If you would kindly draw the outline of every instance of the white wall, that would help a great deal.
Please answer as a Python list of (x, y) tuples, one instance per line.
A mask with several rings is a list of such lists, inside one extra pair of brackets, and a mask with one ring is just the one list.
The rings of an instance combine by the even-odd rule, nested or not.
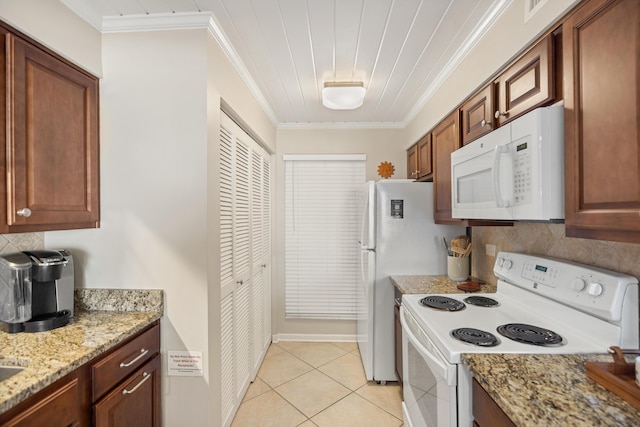
[(0, 19), (28, 35), (32, 38), (55, 51), (72, 62), (84, 68), (97, 76), (102, 76), (101, 39), (101, 33), (93, 27), (73, 13), (58, 0), (0, 0)]
[(406, 153), (400, 145), (402, 138), (402, 130), (392, 129), (365, 129), (303, 130), (281, 129), (277, 133), (278, 141), (276, 157), (276, 174), (275, 219), (276, 223), (274, 270), (272, 289), (273, 305), (272, 316), (273, 330), (278, 339), (298, 339), (327, 340), (348, 339), (355, 340), (355, 322), (336, 320), (313, 320), (285, 319), (284, 314), (284, 193), (284, 162), (281, 157), (285, 154), (367, 154), (366, 180), (378, 180), (377, 167), (383, 161), (391, 162), (395, 167), (395, 172), (391, 179), (406, 178)]
[[(206, 361), (208, 344), (207, 327), (207, 185), (206, 84), (205, 30), (116, 34), (105, 35), (103, 39), (104, 78), (101, 85), (101, 224), (99, 229), (45, 233), (47, 247), (67, 247), (79, 260), (77, 287), (94, 288), (137, 288), (164, 289), (166, 295), (161, 340), (163, 356), (167, 350), (188, 350), (203, 351)], [(205, 363), (205, 377), (162, 377), (162, 385), (165, 425), (207, 425), (208, 371)], [(162, 371), (166, 373), (166, 357)]]

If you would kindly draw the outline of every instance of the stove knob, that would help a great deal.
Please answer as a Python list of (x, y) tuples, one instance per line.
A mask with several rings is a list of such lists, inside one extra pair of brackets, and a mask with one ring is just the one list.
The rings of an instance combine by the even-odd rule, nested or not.
[(504, 259), (502, 258), (497, 258), (496, 263), (499, 269), (500, 268), (503, 266)]
[(587, 291), (588, 294), (593, 296), (596, 297), (602, 294), (603, 290), (603, 286), (599, 283), (595, 282), (591, 282), (593, 283), (590, 283), (588, 288)]
[(513, 265), (513, 262), (511, 260), (507, 259), (505, 259), (503, 263), (503, 267), (507, 270), (511, 269)]
[(571, 288), (577, 291), (581, 291), (585, 289), (586, 284), (584, 280), (579, 278), (577, 278), (573, 280), (571, 284)]

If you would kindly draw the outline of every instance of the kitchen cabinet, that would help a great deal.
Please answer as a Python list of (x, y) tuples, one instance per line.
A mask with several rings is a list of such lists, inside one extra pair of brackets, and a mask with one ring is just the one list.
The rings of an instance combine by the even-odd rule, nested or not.
[(640, 242), (640, 105), (638, 101), (640, 94), (640, 3), (636, 0), (590, 0), (582, 3), (563, 23), (565, 127), (565, 226), (566, 236), (626, 242)]
[(431, 133), (428, 133), (407, 150), (407, 178), (419, 181), (431, 181), (433, 178), (432, 143)]
[(0, 200), (4, 205), (0, 210), (0, 233), (7, 233), (97, 227), (99, 223), (98, 79), (0, 21), (0, 82), (0, 96), (3, 101), (0, 105), (0, 142), (3, 148), (0, 152)]
[(133, 374), (128, 377), (122, 384), (116, 387), (107, 395), (94, 405), (94, 427), (132, 427), (161, 426), (160, 401), (160, 356), (156, 354), (154, 358)]
[(93, 406), (93, 425), (97, 427), (112, 426), (151, 427), (161, 425), (160, 398), (160, 328), (157, 324), (151, 328), (120, 346), (90, 365), (92, 402)]
[(418, 143), (416, 143), (407, 149), (407, 179), (415, 179), (419, 171), (418, 160)]
[(554, 35), (550, 33), (542, 39), (498, 76), (494, 81), (496, 98), (496, 109), (494, 116), (498, 127), (536, 107), (547, 104), (555, 99), (555, 74)]
[(459, 110), (456, 109), (446, 118), (437, 125), (431, 132), (432, 136), (434, 163), (434, 218), (436, 223), (442, 224), (463, 225), (463, 220), (452, 218), (451, 185), (451, 153), (461, 147), (461, 141), (459, 125)]
[(462, 144), (465, 145), (482, 136), (490, 132), (494, 129), (494, 115), (495, 111), (494, 102), (494, 84), (492, 82), (483, 89), (463, 103), (460, 108), (460, 112), (462, 117)]
[(26, 400), (16, 407), (0, 416), (0, 426), (5, 427), (29, 427), (36, 426), (63, 427), (85, 425), (89, 425), (88, 400), (88, 383), (85, 369), (80, 368), (52, 384), (40, 392)]
[(77, 426), (129, 426), (142, 427), (161, 426), (160, 373), (160, 326), (157, 320), (149, 328), (70, 373), (39, 392), (23, 401), (15, 407), (0, 415), (0, 427), (21, 427), (42, 426), (60, 427)]
[(400, 386), (403, 382), (403, 374), (402, 341), (402, 328), (400, 320), (400, 312), (401, 302), (397, 296), (394, 306), (394, 324), (395, 366), (396, 373), (399, 379)]
[(472, 411), (474, 419), (473, 423), (474, 427), (514, 427), (516, 426), (475, 379), (474, 378), (472, 388), (473, 402)]

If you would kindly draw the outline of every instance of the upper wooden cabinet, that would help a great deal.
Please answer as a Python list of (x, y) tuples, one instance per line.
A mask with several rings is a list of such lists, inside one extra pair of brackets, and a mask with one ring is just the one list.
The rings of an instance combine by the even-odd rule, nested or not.
[(498, 127), (534, 108), (548, 103), (555, 98), (554, 73), (554, 34), (549, 34), (535, 45), (527, 52), (498, 76), (494, 82), (496, 97), (496, 110), (494, 114)]
[(97, 227), (99, 222), (99, 180), (98, 79), (74, 66), (45, 48), (6, 26), (0, 25), (1, 44), (0, 49), (0, 94), (5, 102), (0, 106), (1, 140), (0, 167), (2, 171), (0, 179), (1, 198), (0, 217), (0, 233), (7, 233)]
[(431, 134), (427, 134), (407, 150), (407, 178), (419, 181), (430, 181), (433, 179), (432, 140)]
[(579, 7), (563, 24), (565, 128), (565, 227), (567, 236), (640, 243), (640, 105), (638, 101), (640, 96), (640, 3), (636, 0), (590, 0), (581, 3)]
[(460, 108), (462, 125), (462, 144), (465, 145), (478, 138), (494, 130), (494, 115), (495, 111), (494, 102), (494, 84), (490, 83), (489, 85), (466, 101)]
[(451, 153), (461, 147), (461, 141), (459, 123), (459, 110), (456, 109), (433, 129), (432, 134), (434, 165), (434, 219), (436, 223), (443, 224), (462, 225), (462, 220), (452, 218), (451, 183)]
[(432, 147), (432, 135), (427, 133), (418, 143), (418, 180), (421, 181), (433, 180), (433, 163), (432, 156), (433, 152)]
[(407, 151), (407, 179), (417, 179), (418, 171), (419, 171), (418, 166), (418, 143), (413, 144)]

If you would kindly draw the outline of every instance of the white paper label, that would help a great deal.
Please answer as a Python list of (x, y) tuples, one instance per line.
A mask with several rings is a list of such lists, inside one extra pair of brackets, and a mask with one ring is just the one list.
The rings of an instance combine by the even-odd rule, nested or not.
[(201, 351), (167, 351), (168, 375), (170, 376), (203, 376), (203, 357)]

